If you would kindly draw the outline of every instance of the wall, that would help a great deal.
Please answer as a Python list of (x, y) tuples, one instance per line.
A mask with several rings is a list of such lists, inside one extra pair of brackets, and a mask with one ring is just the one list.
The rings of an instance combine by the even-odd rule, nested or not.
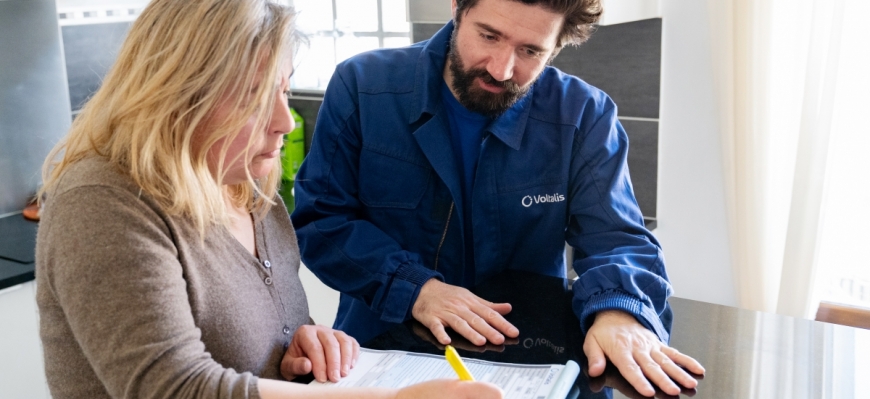
[(81, 108), (100, 86), (103, 78), (115, 61), (131, 22), (120, 22), (102, 23), (62, 26), (61, 30), (62, 34), (71, 104), (74, 113), (78, 112)]
[(656, 234), (662, 243), (667, 260), (668, 272), (676, 292), (676, 296), (731, 306), (737, 305), (728, 239), (724, 180), (720, 139), (716, 111), (711, 53), (709, 11), (706, 1), (688, 0), (662, 0), (663, 32), (661, 110), (661, 130), (659, 139), (658, 222)]
[(649, 19), (599, 27), (588, 41), (579, 47), (567, 47), (554, 59), (552, 65), (567, 73), (577, 76), (608, 94), (618, 106), (619, 119), (629, 137), (628, 164), (635, 195), (644, 217), (657, 218), (657, 177), (659, 124), (662, 27), (662, 20), (658, 18)]
[(41, 182), (40, 170), (44, 159), (55, 144), (66, 132), (70, 124), (69, 115), (70, 111), (60, 38), (55, 15), (55, 4), (53, 0), (15, 0), (0, 2), (0, 215), (20, 211), (32, 197)]

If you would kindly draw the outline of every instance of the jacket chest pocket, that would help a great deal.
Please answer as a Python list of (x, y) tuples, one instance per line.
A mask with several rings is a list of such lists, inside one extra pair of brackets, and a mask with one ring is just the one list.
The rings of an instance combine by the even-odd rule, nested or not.
[(368, 207), (381, 208), (416, 209), (427, 189), (431, 173), (430, 168), (363, 148), (360, 155), (359, 176), (359, 200)]

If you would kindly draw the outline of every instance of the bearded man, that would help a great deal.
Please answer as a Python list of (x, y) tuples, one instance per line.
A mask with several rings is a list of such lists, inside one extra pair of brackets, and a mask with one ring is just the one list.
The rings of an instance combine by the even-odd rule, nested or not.
[(500, 344), (520, 333), (504, 317), (511, 305), (486, 302), (466, 290), (508, 268), (565, 278), (564, 247), (566, 241), (575, 249), (574, 309), (586, 338), (584, 346), (591, 376), (601, 375), (608, 358), (640, 393), (651, 396), (655, 393), (650, 381), (672, 396), (681, 393), (674, 381), (691, 389), (698, 383), (679, 366), (703, 374), (701, 364), (667, 345), (672, 315), (667, 299), (671, 292), (659, 243), (645, 227), (632, 190), (626, 160), (628, 146), (626, 133), (617, 118), (616, 105), (605, 93), (548, 65), (564, 45), (578, 45), (588, 38), (602, 11), (599, 0), (453, 0), (453, 19), (431, 39), (406, 48), (378, 50), (356, 56), (339, 65), (330, 82), (315, 127), (311, 151), (298, 174), (295, 189), (297, 207), (292, 216), (304, 262), (324, 283), (342, 293), (335, 326), (363, 342), (412, 317), (426, 326), (443, 345), (451, 341), (444, 328), (448, 326), (475, 344)]

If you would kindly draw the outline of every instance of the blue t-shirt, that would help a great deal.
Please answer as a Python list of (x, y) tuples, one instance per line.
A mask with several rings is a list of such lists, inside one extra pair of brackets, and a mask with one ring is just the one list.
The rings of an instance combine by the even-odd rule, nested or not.
[(474, 182), (481, 146), (485, 131), (491, 121), (489, 117), (467, 110), (454, 96), (445, 81), (442, 85), (442, 98), (448, 117), (450, 128), (450, 139), (461, 175), (462, 199), (462, 212), (465, 247), (464, 286), (473, 286), (475, 281), (474, 254), (474, 241), (472, 227), (472, 207), (471, 207)]

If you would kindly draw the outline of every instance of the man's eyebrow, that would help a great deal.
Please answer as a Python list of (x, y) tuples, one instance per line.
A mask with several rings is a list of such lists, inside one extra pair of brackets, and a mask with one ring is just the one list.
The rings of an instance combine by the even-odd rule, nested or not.
[[(496, 36), (506, 38), (510, 37), (504, 34), (504, 33), (488, 24), (481, 22), (473, 22), (477, 27), (486, 31)], [(547, 51), (547, 50), (536, 44), (527, 43), (522, 45), (532, 50), (543, 53)]]

